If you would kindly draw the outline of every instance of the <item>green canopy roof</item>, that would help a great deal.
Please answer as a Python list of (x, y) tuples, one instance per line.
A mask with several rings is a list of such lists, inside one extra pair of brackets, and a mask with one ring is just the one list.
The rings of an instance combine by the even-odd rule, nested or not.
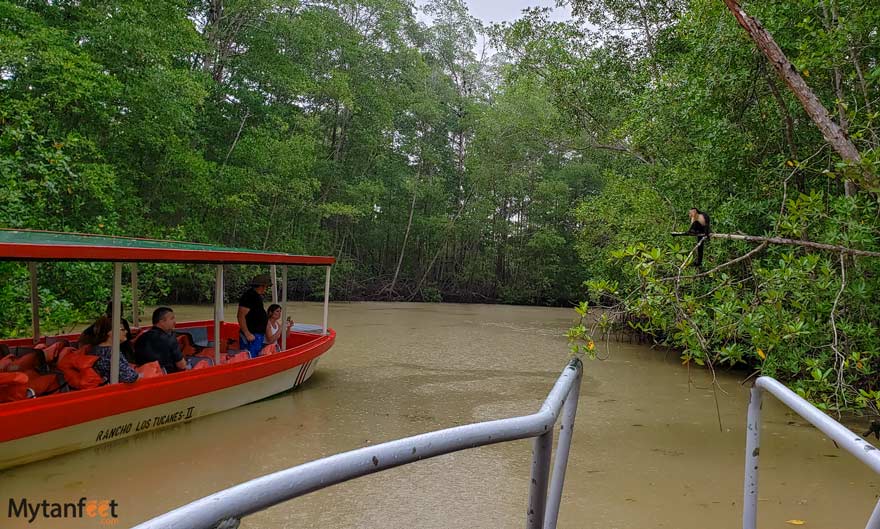
[(197, 243), (86, 234), (0, 229), (0, 260), (37, 261), (97, 261), (207, 263), (214, 264), (256, 264), (331, 265), (336, 261), (333, 257), (290, 255), (283, 253), (217, 246)]

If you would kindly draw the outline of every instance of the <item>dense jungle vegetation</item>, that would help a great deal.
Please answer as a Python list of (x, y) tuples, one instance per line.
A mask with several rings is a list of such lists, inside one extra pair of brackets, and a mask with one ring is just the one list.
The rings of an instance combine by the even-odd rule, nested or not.
[[(571, 20), (555, 21), (545, 9), (529, 9), (515, 22), (484, 27), (459, 0), (434, 0), (418, 6), (407, 0), (134, 0), (123, 2), (94, 0), (0, 1), (0, 226), (154, 237), (336, 256), (333, 298), (567, 304), (586, 299), (609, 306), (595, 327), (572, 331), (575, 338), (596, 339), (612, 324), (625, 325), (682, 350), (682, 360), (716, 368), (741, 364), (778, 377), (827, 410), (880, 406), (879, 259), (848, 250), (879, 251), (878, 156), (880, 125), (880, 7), (875, 0), (744, 1), (741, 6), (764, 25), (854, 149), (846, 157), (835, 149), (734, 16), (724, 0), (580, 0), (562, 3), (573, 9)], [(51, 329), (95, 314), (109, 297), (109, 268), (100, 264), (41, 265), (43, 317)], [(213, 270), (208, 267), (141, 266), (140, 275), (151, 300), (198, 302), (211, 300)], [(28, 328), (27, 270), (21, 264), (0, 263), (0, 332), (17, 333)], [(712, 238), (702, 271), (691, 266), (693, 240), (668, 235), (688, 228), (687, 211), (695, 206), (710, 213), (714, 232), (793, 239), (785, 244)], [(291, 296), (308, 299), (320, 291), (321, 275), (294, 269)], [(230, 269), (229, 293), (236, 292), (253, 270)], [(832, 249), (801, 245), (799, 240), (835, 245)]]

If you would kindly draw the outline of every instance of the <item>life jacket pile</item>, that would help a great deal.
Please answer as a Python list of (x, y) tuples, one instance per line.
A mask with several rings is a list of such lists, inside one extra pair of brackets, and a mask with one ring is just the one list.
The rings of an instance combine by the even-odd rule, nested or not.
[(0, 403), (21, 400), (27, 398), (28, 378), (24, 373), (9, 372), (0, 372)]
[(60, 357), (74, 348), (69, 348), (67, 342), (62, 340), (49, 345), (39, 344), (33, 347), (21, 347), (0, 359), (0, 402), (6, 402), (68, 390), (64, 375), (58, 369), (56, 365)]
[(72, 389), (89, 389), (99, 387), (105, 383), (104, 378), (94, 370), (93, 365), (98, 360), (97, 356), (88, 354), (89, 347), (83, 347), (67, 354), (58, 361), (58, 369), (62, 371), (67, 382)]

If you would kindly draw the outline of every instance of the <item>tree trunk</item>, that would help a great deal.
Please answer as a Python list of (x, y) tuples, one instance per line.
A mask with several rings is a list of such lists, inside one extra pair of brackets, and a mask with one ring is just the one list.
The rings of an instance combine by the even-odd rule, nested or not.
[(642, 0), (638, 0), (640, 15), (641, 20), (645, 34), (648, 53), (654, 81), (659, 82), (659, 72), (656, 59), (655, 58), (655, 47), (650, 27), (644, 5)]
[[(838, 122), (843, 134), (848, 136), (848, 124), (844, 102), (844, 95), (842, 85), (842, 76), (839, 64), (835, 60), (833, 68), (833, 78), (834, 90), (838, 115)], [(826, 28), (829, 33), (839, 30), (838, 14), (836, 5), (831, 1), (831, 10), (829, 15), (828, 1), (823, 2), (823, 11), (826, 21)], [(851, 180), (847, 179), (844, 184), (845, 196), (849, 197), (854, 196), (857, 190), (855, 185)]]
[(438, 249), (435, 253), (424, 273), (413, 291), (410, 299), (412, 299), (418, 294), (432, 269), (435, 262), (440, 254), (444, 249), (447, 243), (449, 233), (461, 215), (468, 202), (469, 197), (467, 197), (463, 200), (459, 209), (447, 226), (445, 232), (444, 237)]
[(390, 284), (386, 289), (389, 294), (393, 295), (396, 284), (404, 257), (413, 217), (414, 210), (417, 198), (418, 184), (419, 174), (417, 174), (416, 181), (414, 184), (413, 195), (407, 224), (399, 256), (393, 278)]
[[(859, 152), (843, 131), (830, 117), (828, 112), (784, 54), (771, 35), (761, 25), (758, 21), (747, 14), (740, 6), (736, 0), (722, 0), (759, 49), (763, 52), (779, 75), (792, 91), (801, 103), (804, 109), (823, 134), (825, 139), (845, 161), (858, 166), (862, 162)], [(874, 188), (879, 186), (875, 175), (862, 174), (862, 184)]]

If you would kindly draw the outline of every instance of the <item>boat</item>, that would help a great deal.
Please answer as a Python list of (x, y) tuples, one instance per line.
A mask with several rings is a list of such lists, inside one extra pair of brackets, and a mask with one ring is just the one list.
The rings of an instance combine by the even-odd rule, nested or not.
[[(139, 325), (137, 263), (176, 263), (216, 265), (214, 320), (178, 322), (175, 330), (190, 344), (201, 368), (141, 379), (133, 383), (119, 383), (119, 327), (114, 325), (111, 377), (106, 385), (0, 403), (0, 470), (183, 423), (270, 397), (301, 385), (312, 376), (322, 355), (334, 345), (336, 332), (327, 326), (330, 276), (333, 257), (295, 255), (192, 243), (83, 234), (1, 229), (0, 234), (0, 261), (27, 262), (30, 273), (32, 317), (32, 338), (0, 340), (0, 349), (8, 349), (13, 360), (58, 343), (75, 348), (79, 335), (41, 336), (39, 323), (38, 262), (57, 261), (113, 262), (113, 295), (111, 321), (121, 321), (121, 291), (123, 262), (131, 269), (132, 307), (132, 333), (148, 329)], [(272, 282), (272, 301), (286, 307), (287, 266), (325, 266), (326, 272), (322, 326), (297, 324), (283, 331), (279, 351), (254, 358), (236, 352), (240, 325), (223, 321), (224, 264), (270, 266)], [(278, 268), (282, 277), (278, 289)]]

